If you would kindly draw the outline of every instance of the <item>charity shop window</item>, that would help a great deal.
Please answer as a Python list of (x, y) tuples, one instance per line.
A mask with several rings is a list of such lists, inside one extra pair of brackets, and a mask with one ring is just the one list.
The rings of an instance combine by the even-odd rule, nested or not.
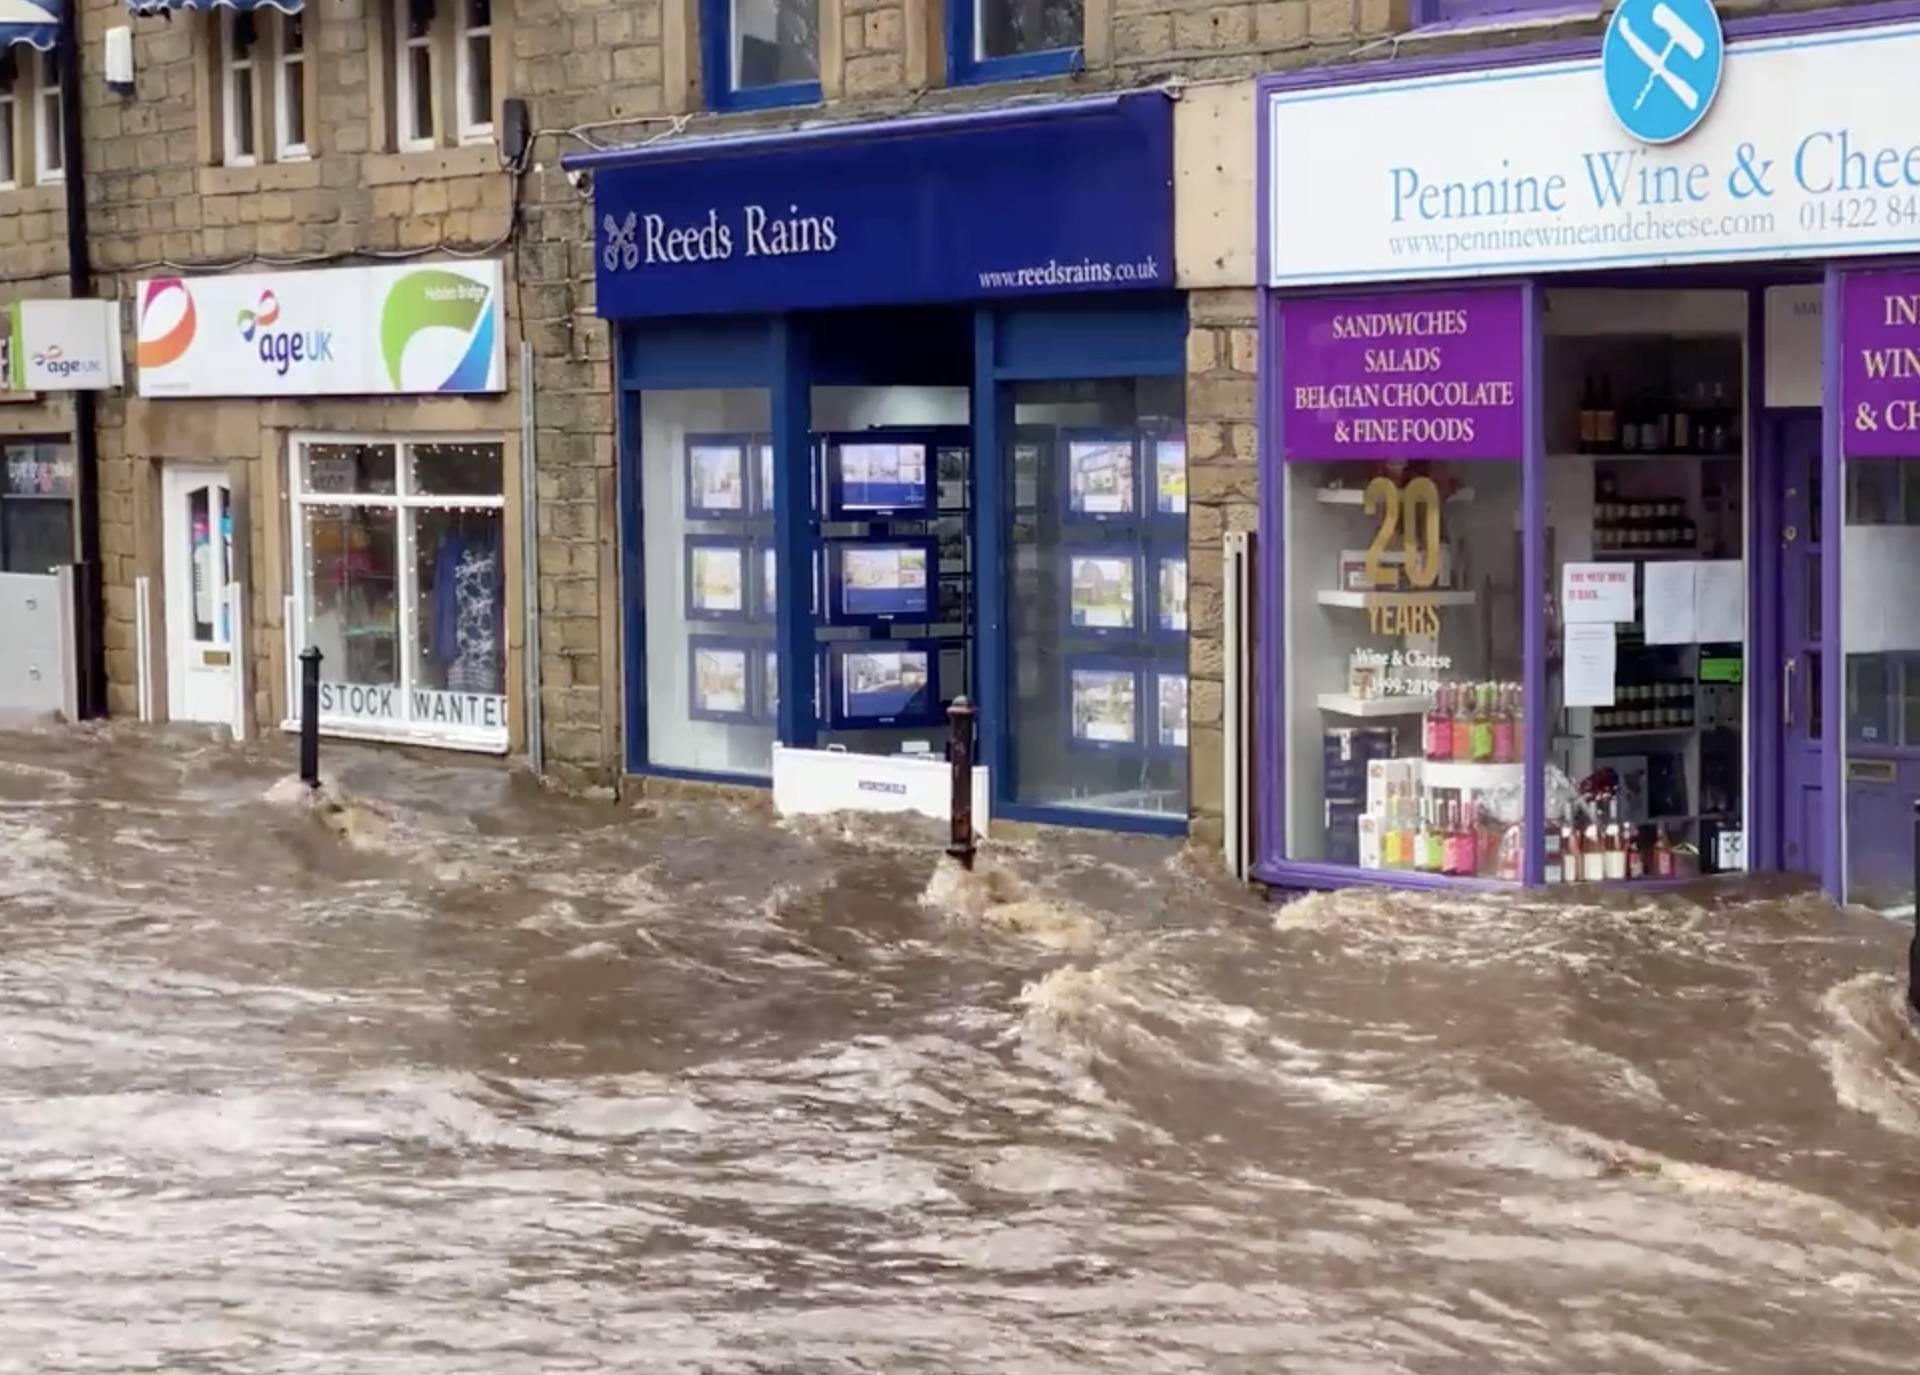
[(494, 39), (497, 29), (494, 0), (394, 0), (390, 85), (394, 123), (394, 146), (400, 152), (418, 152), (455, 144), (483, 144), (493, 140), (496, 99)]
[(401, 442), (317, 437), (297, 441), (293, 456), (293, 544), (299, 640), (320, 649), (323, 729), (499, 751), (507, 746), (504, 449), (498, 441), (459, 438)]
[(819, 74), (820, 0), (703, 0), (704, 68), (711, 104), (716, 108), (750, 108), (817, 102), (821, 97)]
[(307, 70), (308, 21), (302, 13), (284, 14), (268, 9), (241, 11), (223, 8), (215, 12), (216, 34), (212, 49), (217, 77), (218, 157), (223, 166), (250, 167), (266, 162), (298, 162), (310, 157)]
[(0, 442), (0, 573), (45, 574), (73, 559), (74, 458), (66, 442), (27, 440)]
[(1085, 24), (1085, 0), (949, 0), (949, 42), (951, 77), (956, 84), (1037, 76), (1076, 70), (1080, 66)]

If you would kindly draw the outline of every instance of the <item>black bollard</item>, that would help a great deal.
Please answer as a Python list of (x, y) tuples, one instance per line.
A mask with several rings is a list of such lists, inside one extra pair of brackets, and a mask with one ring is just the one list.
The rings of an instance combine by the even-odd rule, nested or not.
[(965, 695), (956, 698), (949, 707), (950, 733), (948, 752), (951, 770), (952, 790), (950, 815), (951, 831), (947, 854), (969, 871), (974, 867), (975, 845), (972, 811), (972, 775), (976, 710)]
[(1920, 800), (1916, 800), (1914, 806), (1914, 827), (1915, 933), (1910, 943), (1908, 999), (1909, 1010), (1916, 1019), (1920, 1019)]
[(318, 732), (320, 667), (323, 653), (317, 646), (310, 646), (300, 652), (301, 682), (299, 767), (301, 780), (316, 791), (320, 787)]

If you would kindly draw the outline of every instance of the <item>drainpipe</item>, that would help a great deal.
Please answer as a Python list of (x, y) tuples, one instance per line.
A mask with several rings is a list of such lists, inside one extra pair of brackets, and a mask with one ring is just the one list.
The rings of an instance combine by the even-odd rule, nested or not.
[[(85, 720), (107, 714), (104, 632), (104, 596), (101, 554), (96, 394), (88, 390), (72, 392), (73, 438), (76, 457), (75, 492), (78, 520), (76, 595), (79, 606), (76, 645), (79, 715)], [(70, 3), (58, 46), (60, 72), (70, 297), (78, 301), (93, 296), (86, 196), (78, 0)]]

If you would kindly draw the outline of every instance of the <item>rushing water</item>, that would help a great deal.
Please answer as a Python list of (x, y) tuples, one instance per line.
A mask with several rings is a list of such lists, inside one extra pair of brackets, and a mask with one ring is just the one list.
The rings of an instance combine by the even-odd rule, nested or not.
[(0, 736), (0, 1371), (705, 1372), (1768, 1372), (1911, 1371), (1920, 1347), (1920, 1051), (1899, 1004), (1904, 928), (1761, 886), (1600, 904), (1339, 894), (1269, 908), (1166, 846), (1087, 836), (994, 847), (979, 877), (938, 870), (925, 831), (857, 822), (783, 827), (754, 806), (701, 800), (628, 807), (553, 797), (491, 765), (337, 748), (330, 798), (316, 808), (285, 777), (286, 755), (116, 728)]

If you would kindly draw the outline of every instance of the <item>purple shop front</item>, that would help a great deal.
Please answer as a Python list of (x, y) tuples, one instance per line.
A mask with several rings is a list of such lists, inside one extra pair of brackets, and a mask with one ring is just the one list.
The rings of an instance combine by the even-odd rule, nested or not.
[[(1720, 98), (1672, 142), (1651, 144), (1619, 115), (1596, 38), (1276, 73), (1259, 81), (1260, 481), (1253, 874), (1283, 889), (1374, 883), (1440, 890), (1466, 883), (1565, 881), (1575, 843), (1582, 883), (1769, 869), (1802, 875), (1836, 897), (1891, 911), (1912, 903), (1920, 764), (1920, 392), (1920, 162), (1920, 107), (1896, 99), (1920, 54), (1920, 6), (1866, 6), (1728, 19)], [(1568, 596), (1589, 583), (1621, 589), (1612, 599)]]
[(1920, 619), (1911, 598), (1920, 587), (1920, 359), (1920, 269), (1846, 273), (1841, 288), (1840, 436), (1847, 498), (1841, 513), (1839, 621), (1846, 663), (1845, 797), (1849, 892), (1871, 903), (1912, 883), (1913, 801), (1920, 796), (1920, 718), (1911, 703), (1920, 695)]
[(1286, 302), (1281, 310), (1282, 444), (1288, 460), (1521, 459), (1525, 442), (1522, 383), (1527, 326), (1523, 292), (1518, 286), (1468, 290), (1412, 292)]

